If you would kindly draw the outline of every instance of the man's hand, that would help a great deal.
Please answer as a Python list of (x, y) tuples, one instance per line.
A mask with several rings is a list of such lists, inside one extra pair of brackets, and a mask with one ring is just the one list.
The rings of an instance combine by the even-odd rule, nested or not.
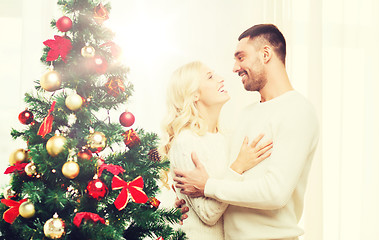
[(204, 191), (205, 185), (209, 177), (204, 166), (200, 162), (195, 152), (192, 152), (191, 155), (192, 160), (195, 166), (195, 169), (191, 171), (182, 171), (174, 168), (175, 177), (173, 179), (176, 183), (175, 187), (182, 190), (180, 192), (187, 195), (191, 197), (199, 197), (204, 196)]

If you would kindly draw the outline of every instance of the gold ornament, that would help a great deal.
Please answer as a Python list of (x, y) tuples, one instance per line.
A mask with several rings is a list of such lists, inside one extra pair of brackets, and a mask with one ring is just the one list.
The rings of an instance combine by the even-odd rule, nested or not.
[(29, 176), (31, 176), (36, 175), (37, 171), (36, 172), (36, 167), (34, 163), (35, 162), (31, 162), (29, 163), (25, 166), (25, 170), (24, 168), (26, 174)]
[(79, 166), (76, 162), (72, 161), (67, 161), (62, 167), (62, 171), (63, 175), (67, 178), (72, 179), (76, 178), (78, 175), (80, 170)]
[(95, 56), (95, 49), (91, 46), (84, 46), (81, 50), (81, 54), (82, 56), (87, 58), (91, 58)]
[(9, 156), (9, 161), (10, 165), (15, 165), (16, 163), (20, 163), (26, 161), (28, 157), (28, 151), (20, 148), (11, 153), (10, 158)]
[(91, 151), (92, 152), (97, 153), (101, 151), (106, 147), (107, 143), (107, 139), (103, 133), (101, 132), (94, 132), (89, 136), (88, 141), (88, 146)]
[(3, 197), (6, 199), (9, 199), (15, 196), (16, 194), (16, 192), (11, 188), (13, 187), (9, 186), (5, 188), (3, 193)]
[(29, 201), (26, 201), (21, 204), (19, 208), (19, 213), (22, 217), (26, 218), (30, 218), (34, 216), (35, 214), (35, 208), (33, 203)]
[(56, 133), (55, 136), (51, 137), (47, 142), (46, 146), (47, 152), (48, 152), (50, 156), (54, 157), (56, 156), (64, 150), (64, 147), (66, 143), (66, 138), (62, 136), (59, 135), (59, 133)]
[(80, 109), (83, 103), (83, 100), (81, 96), (75, 93), (73, 93), (66, 98), (65, 103), (67, 108), (73, 111), (76, 111)]
[(47, 91), (52, 92), (59, 89), (61, 85), (61, 75), (57, 72), (51, 69), (50, 69), (41, 77), (40, 84), (43, 89)]
[(51, 239), (58, 239), (62, 237), (65, 233), (65, 222), (60, 218), (58, 218), (58, 214), (56, 212), (53, 217), (54, 218), (49, 219), (44, 225), (44, 232), (45, 236)]

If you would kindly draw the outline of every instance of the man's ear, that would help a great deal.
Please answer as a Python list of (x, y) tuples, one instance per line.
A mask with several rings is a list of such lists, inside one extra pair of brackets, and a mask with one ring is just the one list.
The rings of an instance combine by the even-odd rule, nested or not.
[(273, 50), (270, 46), (266, 45), (263, 48), (262, 53), (263, 57), (263, 61), (264, 63), (268, 63), (271, 59), (274, 53), (273, 54)]

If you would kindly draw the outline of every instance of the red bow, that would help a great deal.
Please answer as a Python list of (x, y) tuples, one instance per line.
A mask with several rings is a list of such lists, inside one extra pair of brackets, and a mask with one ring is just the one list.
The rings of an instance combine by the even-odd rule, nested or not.
[(92, 220), (94, 222), (100, 221), (103, 224), (105, 224), (105, 220), (98, 215), (94, 213), (88, 212), (81, 212), (76, 214), (73, 220), (73, 223), (79, 228), (80, 225), (83, 219), (88, 220)]
[(19, 202), (13, 200), (7, 199), (2, 199), (1, 202), (2, 203), (11, 208), (4, 212), (3, 217), (4, 221), (5, 221), (8, 223), (12, 224), (19, 215), (19, 208), (22, 203), (27, 201), (27, 199), (20, 200)]
[(51, 115), (54, 110), (56, 102), (57, 101), (53, 101), (53, 102), (47, 116), (45, 118), (38, 131), (37, 135), (39, 135), (43, 137), (43, 139), (46, 135), (46, 134), (50, 133), (52, 129), (52, 124), (54, 119), (55, 118)]
[(144, 184), (143, 179), (140, 175), (132, 181), (130, 182), (126, 182), (119, 177), (118, 176), (114, 176), (112, 180), (112, 190), (115, 190), (122, 189), (119, 195), (115, 201), (114, 203), (117, 209), (121, 210), (125, 208), (128, 202), (129, 198), (131, 198), (134, 202), (139, 203), (146, 203), (148, 199), (147, 195), (143, 192), (143, 186)]
[(107, 165), (109, 164), (102, 164), (99, 169), (98, 176), (100, 177), (104, 169), (105, 170), (106, 170), (115, 175), (117, 175), (123, 172), (125, 172), (125, 170), (120, 166), (111, 164)]
[(11, 166), (6, 169), (4, 173), (4, 174), (8, 174), (13, 173), (16, 171), (20, 172), (24, 172), (25, 166), (29, 163), (17, 163), (13, 166)]

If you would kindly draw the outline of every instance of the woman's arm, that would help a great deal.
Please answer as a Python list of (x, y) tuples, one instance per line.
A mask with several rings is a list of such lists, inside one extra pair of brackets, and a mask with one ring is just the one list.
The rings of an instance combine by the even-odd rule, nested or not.
[[(214, 225), (221, 217), (227, 208), (228, 204), (220, 202), (214, 199), (203, 197), (193, 198), (181, 193), (180, 190), (175, 188), (178, 198), (185, 200), (189, 207), (191, 207), (193, 210), (204, 223), (208, 225)], [(173, 144), (170, 151), (170, 155), (171, 169), (175, 168), (183, 170), (191, 170), (195, 168), (195, 166), (191, 158), (191, 152), (194, 151), (199, 150), (200, 146), (197, 146), (198, 141), (195, 139), (185, 139), (181, 138)], [(188, 137), (193, 137), (191, 136), (185, 136)]]

